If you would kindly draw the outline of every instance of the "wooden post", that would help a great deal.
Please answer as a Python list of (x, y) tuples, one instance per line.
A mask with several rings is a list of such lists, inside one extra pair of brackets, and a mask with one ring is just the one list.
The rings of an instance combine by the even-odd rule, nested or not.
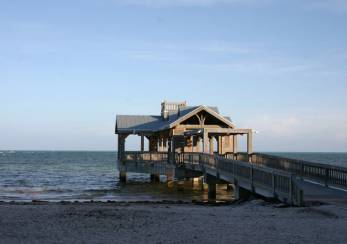
[(222, 141), (222, 136), (218, 136), (218, 154), (222, 154), (222, 149), (223, 151), (222, 146), (223, 142)]
[(168, 163), (174, 163), (175, 156), (172, 152), (172, 139), (170, 136), (168, 139)]
[(247, 151), (248, 155), (253, 154), (253, 135), (251, 130), (247, 135)]
[(142, 133), (141, 138), (141, 152), (144, 152), (144, 136)]
[(214, 142), (213, 137), (211, 137), (209, 138), (210, 142), (210, 146), (209, 144), (210, 148), (210, 154), (212, 154), (213, 156), (214, 152)]
[(127, 176), (125, 171), (120, 171), (119, 174), (119, 181), (122, 183), (126, 183), (127, 179)]
[(234, 143), (233, 139), (233, 135), (229, 135), (228, 137), (229, 145), (229, 151), (227, 152), (233, 152), (233, 147), (234, 149), (233, 145)]
[(216, 184), (215, 182), (212, 182), (208, 183), (208, 199), (209, 201), (213, 201), (216, 200)]
[(118, 134), (118, 158), (119, 160), (123, 159), (125, 151), (125, 142), (127, 135), (122, 134)]
[(159, 183), (160, 181), (160, 175), (158, 174), (151, 174), (150, 177), (152, 183)]
[(194, 151), (199, 152), (200, 152), (201, 148), (200, 150), (200, 146), (201, 140), (199, 136), (197, 137), (196, 146), (196, 150)]
[(152, 152), (157, 152), (158, 150), (158, 141), (156, 137), (154, 136), (150, 136), (149, 139), (149, 151)]
[(238, 153), (238, 151), (237, 148), (238, 150), (238, 145), (237, 134), (234, 134), (233, 137), (233, 153), (236, 154)]
[(204, 144), (203, 148), (203, 152), (205, 153), (209, 153), (209, 142), (208, 133), (205, 129), (204, 131), (203, 138), (203, 146)]
[(167, 177), (167, 187), (169, 188), (173, 188), (174, 186), (174, 175), (172, 174), (168, 174), (166, 175)]
[(161, 137), (159, 137), (158, 140), (159, 148), (159, 152), (162, 152), (163, 150), (163, 141)]

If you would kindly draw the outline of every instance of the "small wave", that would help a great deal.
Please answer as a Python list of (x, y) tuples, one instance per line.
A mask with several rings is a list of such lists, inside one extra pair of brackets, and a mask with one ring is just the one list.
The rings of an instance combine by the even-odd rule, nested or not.
[(71, 193), (75, 191), (68, 189), (55, 188), (37, 187), (0, 187), (0, 193), (5, 193), (24, 194), (28, 195), (33, 194), (33, 195), (37, 194), (41, 194), (60, 193)]

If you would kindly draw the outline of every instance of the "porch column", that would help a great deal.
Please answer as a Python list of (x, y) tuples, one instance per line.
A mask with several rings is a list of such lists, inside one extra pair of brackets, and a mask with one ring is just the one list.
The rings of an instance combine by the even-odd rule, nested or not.
[(163, 152), (164, 150), (164, 139), (162, 137), (159, 139), (160, 151)]
[(144, 152), (144, 136), (142, 133), (141, 138), (141, 152)]
[(223, 139), (221, 135), (219, 135), (218, 138), (218, 154), (223, 154)]
[(199, 152), (200, 152), (200, 148), (201, 138), (198, 136), (197, 135), (196, 142), (196, 150), (194, 151)]
[(209, 153), (209, 140), (208, 133), (205, 129), (204, 131), (203, 138), (203, 152), (205, 153)]
[(249, 133), (248, 131), (247, 138), (247, 152), (248, 154), (252, 154), (253, 152), (253, 135), (251, 130)]
[(168, 139), (168, 152), (171, 153), (172, 151), (172, 139), (170, 136)]
[(213, 156), (214, 152), (214, 139), (213, 141), (214, 137), (210, 137), (209, 139), (210, 141), (210, 154), (212, 154)]
[(233, 147), (234, 142), (233, 135), (229, 135), (228, 137), (229, 143), (229, 151), (227, 152), (233, 152), (234, 146)]
[(167, 138), (163, 138), (164, 151), (163, 149), (164, 152), (168, 152), (168, 139)]
[(237, 134), (234, 134), (233, 137), (233, 153), (235, 154), (239, 153), (237, 151), (238, 145)]
[(151, 136), (150, 138), (149, 136), (149, 151), (152, 152), (157, 152), (158, 150), (158, 141), (156, 137), (155, 136)]
[(174, 163), (174, 155), (172, 155), (172, 139), (170, 136), (168, 139), (168, 162), (171, 163), (171, 162)]
[(124, 155), (125, 149), (125, 143), (126, 137), (129, 135), (119, 134), (118, 135), (118, 159), (122, 159)]

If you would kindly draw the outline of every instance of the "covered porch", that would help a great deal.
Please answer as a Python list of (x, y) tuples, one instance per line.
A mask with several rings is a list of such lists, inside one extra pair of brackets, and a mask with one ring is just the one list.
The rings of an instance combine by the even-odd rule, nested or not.
[[(229, 154), (237, 154), (239, 151), (238, 136), (247, 136), (247, 142), (245, 151), (249, 154), (253, 154), (253, 131), (249, 129), (212, 128), (204, 128), (202, 129), (195, 129), (187, 130), (182, 133), (178, 134), (173, 131), (165, 131), (153, 133), (149, 133), (144, 131), (140, 131), (133, 133), (118, 134), (118, 156), (120, 160), (126, 150), (126, 142), (129, 135), (136, 135), (140, 137), (139, 151), (142, 152), (148, 151), (149, 152), (165, 152), (170, 153), (174, 152), (181, 153), (203, 153), (224, 155)], [(148, 148), (145, 148), (145, 140), (148, 140)]]

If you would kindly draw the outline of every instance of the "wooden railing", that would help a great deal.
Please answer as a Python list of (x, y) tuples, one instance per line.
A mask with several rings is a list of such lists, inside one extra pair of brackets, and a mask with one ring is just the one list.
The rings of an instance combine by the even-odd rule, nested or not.
[(132, 162), (147, 162), (151, 163), (156, 162), (167, 162), (168, 164), (183, 165), (192, 167), (196, 170), (203, 172), (209, 171), (209, 173), (228, 182), (236, 184), (243, 188), (255, 193), (277, 198), (294, 205), (303, 205), (303, 192), (297, 184), (294, 176), (290, 173), (283, 171), (269, 168), (264, 165), (260, 166), (220, 156), (200, 153), (186, 153), (182, 154), (174, 153), (169, 154), (162, 152), (125, 152), (122, 157), (123, 162), (131, 161)]
[(124, 161), (129, 161), (146, 162), (144, 161), (153, 162), (166, 162), (169, 160), (169, 156), (167, 152), (149, 152), (131, 151), (128, 151), (124, 152), (121, 158), (121, 161), (126, 162)]
[(255, 165), (268, 167), (289, 172), (303, 178), (319, 183), (323, 184), (326, 186), (332, 186), (347, 189), (347, 168), (318, 163), (314, 163), (301, 160), (285, 158), (281, 157), (264, 154), (257, 153), (252, 155), (250, 161)]
[(293, 174), (279, 170), (269, 168), (262, 166), (262, 167), (245, 162), (235, 160), (215, 155), (192, 153), (185, 153), (183, 157), (183, 162), (179, 162), (182, 163), (196, 165), (200, 165), (202, 170), (207, 168), (214, 169), (218, 175), (224, 175), (226, 178), (231, 179), (239, 184), (243, 184), (240, 182), (247, 182), (241, 186), (251, 191), (255, 191), (256, 194), (258, 189), (264, 190), (274, 197), (278, 197), (282, 199), (287, 199), (288, 202), (297, 205), (303, 205), (303, 192), (298, 185), (296, 179)]

